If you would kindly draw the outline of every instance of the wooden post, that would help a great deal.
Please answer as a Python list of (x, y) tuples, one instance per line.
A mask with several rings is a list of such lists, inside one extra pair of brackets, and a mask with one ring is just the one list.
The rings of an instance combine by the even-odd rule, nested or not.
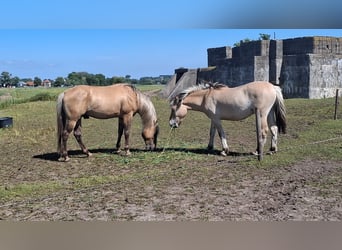
[(263, 155), (262, 140), (261, 125), (260, 110), (256, 109), (255, 108), (256, 122), (257, 140), (257, 147), (258, 159), (260, 162), (263, 158)]
[(339, 89), (336, 89), (335, 104), (334, 121), (335, 120), (337, 119), (337, 111), (339, 102), (338, 99), (339, 93)]

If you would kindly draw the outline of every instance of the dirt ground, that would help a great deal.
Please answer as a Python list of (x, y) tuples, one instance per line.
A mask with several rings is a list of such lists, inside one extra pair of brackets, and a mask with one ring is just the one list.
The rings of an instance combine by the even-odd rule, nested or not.
[[(0, 206), (0, 216), (1, 220), (85, 220), (124, 220), (147, 221), (177, 221), (200, 220), (208, 221), (281, 220), (310, 220), (329, 221), (342, 220), (341, 181), (334, 182), (336, 186), (335, 193), (324, 189), (324, 183), (341, 175), (342, 164), (337, 162), (322, 162), (304, 161), (290, 167), (266, 169), (249, 167), (245, 169), (238, 169), (234, 162), (218, 157), (215, 165), (208, 166), (208, 179), (201, 179), (188, 177), (172, 178), (158, 187), (146, 186), (142, 189), (131, 184), (126, 186), (108, 184), (67, 192), (57, 193), (34, 199), (27, 199), (16, 202), (5, 203)], [(317, 187), (311, 183), (321, 183)], [(237, 183), (232, 180), (238, 178)], [(178, 172), (177, 168), (172, 170)]]

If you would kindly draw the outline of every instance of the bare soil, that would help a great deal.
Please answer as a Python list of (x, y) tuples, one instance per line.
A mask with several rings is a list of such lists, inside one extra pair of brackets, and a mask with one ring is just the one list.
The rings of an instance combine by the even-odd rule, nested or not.
[[(182, 167), (169, 169), (176, 175), (154, 185), (154, 179), (148, 180), (151, 184), (143, 185), (139, 179), (136, 184), (131, 182), (125, 183), (105, 184), (77, 190), (59, 192), (41, 197), (8, 202), (1, 205), (0, 216), (2, 220), (124, 220), (151, 221), (175, 221), (202, 220), (206, 221), (249, 220), (308, 220), (333, 221), (342, 219), (341, 180), (336, 181), (336, 176), (341, 176), (342, 164), (337, 162), (324, 162), (307, 160), (288, 167), (266, 169), (255, 167), (242, 168), (226, 158), (217, 157), (215, 165), (208, 166), (205, 170), (207, 174), (205, 178), (196, 178), (200, 176), (196, 171), (196, 166), (187, 166), (194, 169), (192, 175), (183, 174)], [(325, 183), (329, 183), (329, 190), (324, 190)], [(332, 192), (332, 182), (335, 188)], [(189, 168), (184, 172), (188, 173)]]

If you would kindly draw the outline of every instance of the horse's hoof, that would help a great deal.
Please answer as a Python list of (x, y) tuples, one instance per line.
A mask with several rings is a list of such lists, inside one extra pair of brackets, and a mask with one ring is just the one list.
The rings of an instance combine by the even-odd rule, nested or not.
[(87, 151), (87, 156), (90, 157), (93, 155), (92, 153), (88, 152)]
[(67, 156), (65, 157), (61, 157), (57, 160), (60, 162), (67, 162), (71, 159)]
[(258, 154), (259, 156), (258, 151), (253, 151), (255, 152), (251, 152), (251, 154), (257, 156)]
[(120, 151), (122, 150), (116, 152), (121, 156), (130, 156), (131, 154), (132, 153), (128, 150), (129, 151), (124, 150), (126, 151)]
[(223, 156), (227, 156), (227, 155), (226, 151), (221, 151), (220, 155)]
[(277, 152), (278, 151), (276, 147), (271, 147), (270, 150), (270, 154), (273, 154)]

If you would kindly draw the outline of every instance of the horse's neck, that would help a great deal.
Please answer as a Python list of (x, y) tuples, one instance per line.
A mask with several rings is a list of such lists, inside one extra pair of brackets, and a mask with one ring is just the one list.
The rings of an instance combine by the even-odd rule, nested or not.
[(199, 110), (203, 103), (204, 99), (205, 93), (201, 92), (203, 91), (199, 91), (195, 93), (193, 93), (189, 95), (183, 100), (183, 104), (189, 107), (194, 110)]

